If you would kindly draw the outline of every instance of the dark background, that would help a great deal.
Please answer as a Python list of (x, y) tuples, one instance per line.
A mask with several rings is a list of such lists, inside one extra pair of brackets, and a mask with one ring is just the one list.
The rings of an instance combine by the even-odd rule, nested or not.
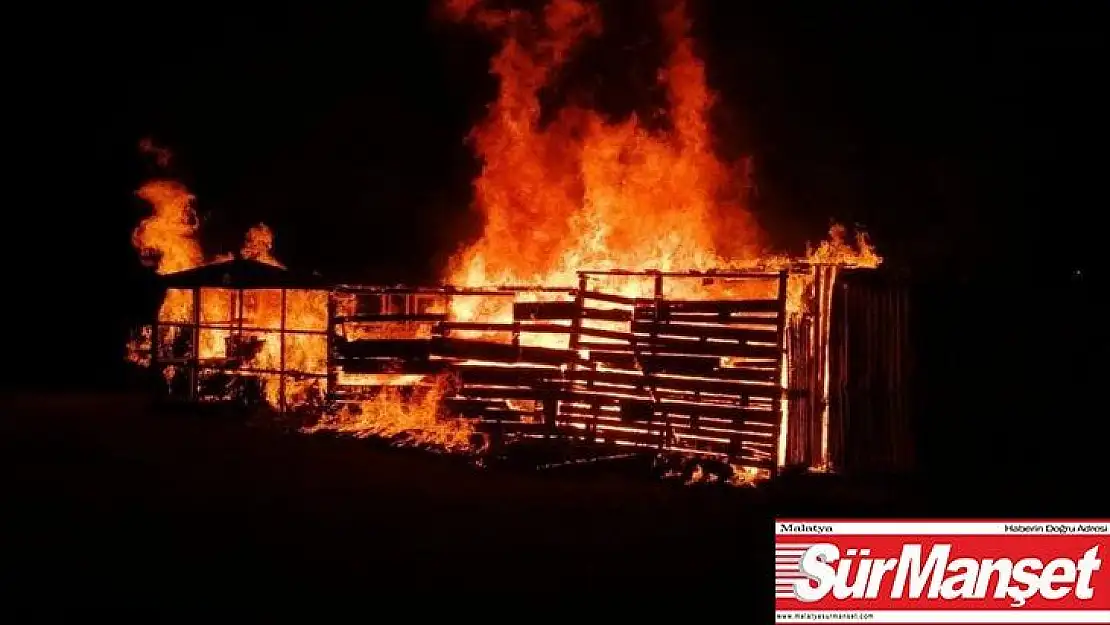
[[(5, 384), (106, 383), (119, 377), (125, 329), (151, 312), (145, 270), (129, 242), (130, 232), (149, 209), (133, 195), (143, 180), (158, 173), (137, 150), (138, 139), (148, 136), (175, 152), (171, 172), (195, 192), (208, 251), (235, 249), (248, 226), (263, 220), (276, 232), (276, 255), (291, 266), (342, 278), (392, 282), (433, 280), (449, 254), (481, 229), (469, 204), (469, 182), (479, 169), (463, 140), (497, 87), (486, 67), (494, 43), (465, 26), (437, 22), (422, 2), (358, 6), (293, 2), (261, 5), (186, 3), (25, 10), (12, 24), (24, 38), (10, 38), (9, 149), (15, 165), (5, 211), (10, 291), (5, 313), (33, 324), (15, 335), (24, 365)], [(760, 194), (754, 210), (778, 245), (795, 250), (823, 235), (831, 220), (866, 226), (890, 267), (908, 271), (937, 322), (916, 330), (920, 340), (947, 350), (934, 369), (993, 359), (997, 367), (1018, 365), (1000, 350), (967, 357), (954, 347), (954, 328), (974, 338), (989, 329), (1007, 346), (1040, 344), (1027, 338), (1042, 308), (1058, 319), (1054, 341), (1079, 318), (1064, 302), (1099, 279), (1106, 127), (1101, 16), (1092, 2), (1030, 2), (1002, 8), (934, 3), (836, 3), (691, 0), (696, 36), (720, 101), (714, 116), (722, 155), (754, 154)], [(566, 70), (563, 90), (591, 90), (598, 105), (616, 116), (652, 105), (647, 91), (660, 53), (650, 2), (604, 1), (607, 33)], [(85, 376), (44, 376), (40, 372), (76, 350), (85, 364)], [(1102, 333), (1091, 327), (1084, 343)]]

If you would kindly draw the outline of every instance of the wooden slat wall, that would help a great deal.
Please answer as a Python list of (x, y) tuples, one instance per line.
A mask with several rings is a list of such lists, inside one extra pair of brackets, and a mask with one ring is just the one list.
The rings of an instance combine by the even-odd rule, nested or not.
[[(442, 362), (454, 379), (453, 393), (444, 401), (455, 412), (481, 419), (488, 430), (570, 434), (597, 441), (724, 456), (741, 465), (770, 469), (775, 466), (780, 415), (776, 408), (781, 395), (778, 381), (785, 317), (785, 298), (723, 301), (699, 301), (633, 298), (583, 289), (555, 301), (513, 303), (513, 322), (477, 323), (440, 321), (436, 336), (430, 339), (391, 339), (338, 341), (335, 355), (349, 371), (427, 372)], [(536, 336), (544, 343), (565, 347), (538, 347)], [(380, 321), (362, 314), (357, 321)], [(779, 276), (779, 289), (785, 286), (785, 276)], [(393, 314), (391, 321), (407, 321)]]
[(833, 299), (830, 333), (830, 456), (835, 470), (854, 473), (878, 473), (910, 471), (916, 462), (911, 425), (910, 385), (913, 357), (909, 350), (909, 291), (881, 273), (867, 272), (858, 274), (846, 273), (840, 277)]

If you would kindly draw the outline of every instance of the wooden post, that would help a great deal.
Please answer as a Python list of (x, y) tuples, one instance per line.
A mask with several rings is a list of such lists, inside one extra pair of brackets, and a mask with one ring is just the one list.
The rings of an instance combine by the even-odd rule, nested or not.
[(822, 449), (822, 406), (824, 399), (821, 392), (821, 338), (824, 324), (823, 313), (823, 267), (816, 264), (813, 269), (812, 330), (811, 335), (809, 381), (812, 400), (810, 404), (810, 428), (806, 445), (806, 464), (815, 467), (821, 463)]
[[(159, 316), (162, 308), (160, 304), (151, 323), (150, 370), (156, 375), (158, 379), (164, 382), (164, 375), (159, 362), (159, 343), (158, 339), (160, 330), (159, 321)], [(165, 297), (168, 297), (168, 290), (167, 293)]]
[[(779, 356), (776, 360), (775, 373), (775, 384), (780, 386), (780, 392), (775, 393), (773, 404), (775, 413), (778, 419), (779, 425), (776, 430), (781, 430), (784, 426), (781, 417), (786, 388), (782, 388), (782, 376), (784, 364), (786, 357), (785, 344), (786, 310), (788, 290), (788, 280), (789, 274), (787, 270), (782, 270), (779, 275), (779, 279), (777, 303), (777, 340), (779, 348)], [(775, 469), (776, 473), (780, 465), (784, 463), (785, 450), (781, 444), (778, 447), (780, 457), (776, 459)], [(781, 431), (777, 431), (777, 439), (781, 441), (785, 433)]]
[(819, 461), (824, 469), (831, 469), (829, 450), (829, 411), (830, 407), (828, 371), (829, 351), (829, 324), (831, 320), (831, 305), (837, 270), (835, 266), (825, 266), (822, 278), (822, 288), (818, 314), (821, 331), (819, 335), (818, 351), (818, 360), (819, 364), (818, 375), (819, 385), (818, 390), (820, 398), (819, 408), (821, 417), (821, 432)]
[(192, 321), (194, 329), (194, 340), (192, 346), (189, 367), (189, 379), (190, 383), (189, 400), (196, 400), (199, 392), (199, 369), (201, 334), (201, 288), (198, 287), (193, 289), (193, 302)]
[(287, 289), (283, 287), (280, 291), (280, 322), (279, 335), (280, 345), (279, 368), (279, 414), (285, 414), (287, 408), (286, 403), (286, 336), (287, 314)]
[[(584, 315), (585, 293), (588, 287), (587, 275), (583, 272), (578, 272), (579, 281), (578, 288), (575, 294), (575, 304), (571, 324), (571, 330), (568, 342), (570, 361), (567, 366), (568, 373), (572, 374), (577, 371), (579, 358), (578, 353), (582, 321)], [(553, 407), (545, 411), (545, 421), (549, 430), (556, 426), (559, 399), (550, 399)], [(567, 378), (563, 378), (561, 387), (567, 387)], [(592, 375), (587, 382), (592, 384)], [(579, 382), (575, 381), (570, 384), (576, 384)]]
[(657, 340), (659, 329), (660, 317), (665, 314), (664, 309), (665, 307), (662, 296), (663, 290), (663, 277), (661, 273), (656, 273), (654, 281), (654, 290), (653, 299), (654, 313), (651, 332), (652, 344), (652, 355), (657, 356)]
[(587, 289), (587, 277), (585, 273), (580, 272), (578, 289), (575, 295), (575, 307), (571, 321), (571, 333), (569, 339), (569, 348), (577, 354), (580, 337), (581, 326), (583, 315), (584, 302), (585, 298), (584, 295)]
[(327, 295), (327, 318), (326, 341), (326, 381), (325, 385), (326, 401), (330, 402), (336, 390), (337, 382), (337, 374), (335, 344), (337, 308), (335, 291), (329, 291)]
[[(663, 299), (663, 276), (661, 272), (657, 272), (654, 277), (653, 292), (653, 301), (654, 311), (651, 334), (653, 366), (658, 352), (658, 338), (660, 319), (665, 313), (665, 303)], [(648, 388), (652, 402), (652, 417), (656, 407), (661, 405), (658, 401), (654, 372), (650, 370), (652, 365), (646, 366), (641, 365), (643, 371), (648, 377)], [(664, 414), (664, 427), (659, 440), (660, 452), (667, 446), (666, 430), (670, 427), (669, 414)], [(691, 419), (692, 427), (696, 422), (696, 414)], [(648, 432), (652, 430), (652, 425), (649, 420)]]

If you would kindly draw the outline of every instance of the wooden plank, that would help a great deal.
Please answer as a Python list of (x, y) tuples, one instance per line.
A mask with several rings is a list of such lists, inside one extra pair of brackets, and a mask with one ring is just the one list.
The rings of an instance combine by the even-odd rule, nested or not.
[(576, 351), (528, 346), (518, 346), (477, 340), (450, 338), (444, 338), (433, 341), (433, 353), (446, 357), (507, 363), (524, 362), (558, 365), (577, 359)]
[(551, 320), (572, 319), (576, 313), (576, 303), (572, 302), (515, 302), (513, 308), (513, 316), (515, 320)]
[[(645, 355), (672, 355), (707, 356), (749, 358), (772, 361), (780, 356), (780, 348), (776, 345), (757, 345), (735, 342), (714, 342), (691, 339), (668, 338), (664, 336), (654, 337), (638, 337), (634, 346), (630, 343), (626, 345), (617, 343), (580, 343), (578, 348), (591, 350), (596, 349), (607, 351), (626, 353), (637, 353)], [(614, 339), (618, 333), (611, 333)], [(583, 329), (584, 334), (588, 331)]]
[(764, 382), (776, 382), (776, 373), (773, 368), (773, 364), (770, 364), (766, 367), (722, 367), (713, 372), (713, 374), (716, 378), (743, 381)]
[[(496, 431), (507, 434), (541, 434), (553, 432), (563, 434), (571, 434), (571, 428), (565, 428), (561, 429), (549, 427), (547, 424), (540, 422), (513, 422), (497, 423), (484, 421), (475, 424), (475, 429), (481, 432), (489, 432)], [(574, 433), (581, 435), (576, 429)]]
[(643, 343), (638, 342), (641, 351), (675, 354), (708, 355), (773, 360), (780, 357), (781, 351), (777, 345), (760, 345), (736, 342), (698, 341), (660, 336)]
[(580, 294), (583, 299), (609, 302), (631, 306), (638, 304), (642, 305), (651, 303), (652, 300), (639, 299), (630, 297), (622, 296), (594, 291), (584, 291)]
[(493, 407), (508, 409), (508, 405), (503, 401), (478, 398), (472, 398), (453, 396), (444, 398), (442, 401), (445, 406), (464, 411), (483, 410)]
[[(673, 414), (693, 415), (738, 420), (748, 420), (770, 422), (778, 422), (779, 415), (772, 409), (759, 409), (689, 401), (666, 400), (658, 403), (656, 407), (656, 414), (668, 413)], [(561, 396), (563, 400), (587, 404), (595, 403), (612, 406), (629, 399), (643, 399), (635, 392), (625, 393), (602, 391), (590, 391), (574, 386)]]
[(566, 374), (567, 379), (586, 382), (590, 381), (641, 387), (653, 386), (659, 389), (670, 389), (725, 394), (740, 397), (771, 399), (780, 393), (779, 387), (772, 385), (758, 385), (748, 384), (735, 380), (725, 380), (708, 378), (678, 377), (671, 375), (655, 375), (647, 376), (637, 371), (595, 371), (587, 369), (580, 369)]
[[(574, 301), (569, 302), (518, 302), (514, 304), (514, 320), (527, 321), (572, 320), (578, 312)], [(581, 317), (588, 319), (621, 322), (629, 322), (632, 318), (631, 310), (615, 308), (607, 309), (600, 308), (584, 307), (581, 312)]]
[[(777, 344), (778, 331), (770, 329), (738, 328), (721, 325), (694, 325), (686, 323), (661, 322), (657, 326), (657, 334), (664, 336), (670, 336), (723, 339), (741, 342), (751, 342)], [(631, 328), (633, 333), (640, 335), (649, 335), (657, 325), (649, 320), (638, 320), (633, 323)]]
[(539, 400), (547, 398), (560, 398), (564, 392), (557, 386), (547, 389), (528, 387), (469, 386), (465, 386), (457, 391), (459, 397), (497, 399), (526, 399)]
[(663, 300), (662, 307), (668, 313), (711, 313), (719, 315), (728, 315), (739, 312), (756, 312), (767, 313), (779, 311), (780, 305), (777, 299), (746, 299), (744, 300)]
[(433, 341), (426, 339), (362, 339), (358, 340), (339, 340), (336, 344), (336, 349), (341, 359), (390, 357), (413, 359), (427, 359), (431, 354), (433, 347)]
[(503, 367), (481, 366), (459, 366), (455, 370), (462, 384), (519, 386), (523, 386), (561, 377), (562, 373), (558, 368), (550, 367)]
[(589, 350), (589, 361), (610, 365), (623, 369), (635, 369), (638, 361), (655, 372), (662, 372), (682, 374), (698, 374), (713, 371), (720, 366), (720, 357), (678, 355), (676, 356), (644, 354), (637, 358), (630, 348), (622, 348), (618, 345), (585, 343), (579, 347)]
[(372, 323), (395, 322), (437, 322), (447, 320), (447, 314), (382, 314), (361, 313), (335, 317), (335, 324), (350, 323)]
[[(669, 411), (665, 415), (662, 408), (656, 407), (656, 422), (660, 423), (669, 420), (676, 423), (688, 423), (695, 420), (704, 427), (736, 430), (767, 431), (774, 434), (779, 424), (781, 415), (768, 408), (754, 409), (727, 410), (715, 415), (697, 414)], [(592, 415), (594, 403), (598, 405), (598, 415), (619, 418), (619, 402), (605, 398), (594, 400), (582, 400), (580, 395), (569, 394), (560, 405), (560, 412), (568, 414), (579, 414)]]
[(620, 441), (652, 446), (660, 445), (663, 441), (663, 436), (662, 432), (635, 432), (624, 430), (617, 430), (598, 425), (597, 436), (602, 439)]
[[(481, 332), (503, 332), (525, 334), (532, 333), (555, 334), (571, 334), (574, 329), (570, 326), (551, 324), (508, 323), (463, 322), (446, 322), (440, 325), (445, 330), (451, 330)], [(626, 332), (594, 328), (584, 326), (578, 329), (580, 334), (596, 338), (602, 338), (614, 340), (630, 340), (632, 335)]]
[(523, 418), (535, 416), (533, 412), (510, 409), (501, 402), (493, 402), (461, 398), (447, 398), (443, 400), (444, 409), (459, 417), (485, 419), (504, 421), (519, 421)]
[[(683, 449), (685, 442), (723, 454), (733, 453), (740, 464), (748, 464), (762, 468), (770, 467), (770, 460), (741, 447), (737, 450), (731, 441), (701, 439), (696, 435), (689, 435), (684, 442), (681, 438), (675, 447), (669, 449)], [(609, 441), (615, 441), (648, 447), (658, 447), (662, 442), (663, 438), (661, 433), (651, 432), (635, 432), (624, 430), (619, 430), (597, 426), (597, 439)], [(585, 431), (579, 431), (578, 436), (582, 436)], [(686, 448), (693, 450), (692, 446)]]
[(441, 373), (447, 370), (448, 363), (442, 361), (393, 358), (360, 358), (358, 359), (344, 359), (336, 362), (338, 369), (345, 373), (358, 374), (384, 374), (388, 373), (405, 374), (432, 374)]
[[(655, 420), (651, 422), (625, 423), (614, 413), (608, 412), (597, 418), (597, 422), (626, 427), (639, 427), (662, 428), (669, 424), (675, 432), (692, 434), (700, 432), (707, 436), (724, 438), (739, 437), (744, 441), (762, 448), (772, 448), (778, 443), (773, 432), (745, 425), (744, 422), (734, 423), (711, 423), (704, 419), (700, 420), (697, 425), (693, 425), (689, 417), (673, 416), (667, 421)], [(591, 423), (596, 419), (587, 409), (560, 412), (560, 419)]]
[(621, 309), (606, 309), (583, 307), (582, 312), (582, 318), (595, 320), (599, 320), (619, 322), (628, 322), (632, 320), (633, 315), (631, 310)]
[[(716, 393), (712, 394), (702, 393), (696, 394), (691, 391), (668, 388), (658, 388), (651, 392), (656, 400), (663, 401), (691, 401), (708, 404), (714, 404), (728, 406), (739, 406), (752, 409), (769, 408), (772, 400), (766, 397), (754, 397), (727, 395)], [(605, 387), (594, 387), (603, 391)]]
[[(778, 316), (764, 316), (748, 313), (736, 313), (724, 315), (708, 313), (679, 313), (667, 312), (661, 320), (666, 322), (699, 323), (704, 323), (708, 322), (735, 325), (762, 327), (778, 327)], [(635, 320), (650, 321), (654, 319), (654, 310), (649, 308), (636, 309), (633, 316)]]
[[(641, 355), (638, 362), (655, 374), (664, 373), (677, 375), (713, 377), (718, 379), (753, 382), (775, 382), (775, 370), (768, 368), (774, 365), (768, 360), (763, 367), (720, 367), (720, 358), (700, 356)], [(611, 367), (628, 370), (635, 369), (638, 361), (630, 351), (613, 352), (590, 350), (590, 360)]]
[(443, 330), (448, 331), (456, 330), (461, 331), (483, 332), (558, 333), (570, 333), (570, 327), (554, 324), (532, 324), (505, 322), (444, 322), (440, 326)]

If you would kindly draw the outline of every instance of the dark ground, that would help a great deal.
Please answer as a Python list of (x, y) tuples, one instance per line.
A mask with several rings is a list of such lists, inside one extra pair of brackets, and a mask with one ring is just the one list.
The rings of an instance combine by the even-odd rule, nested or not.
[(3, 400), (0, 440), (4, 502), (3, 569), (19, 593), (64, 588), (109, 603), (138, 594), (147, 599), (203, 601), (230, 593), (345, 593), (373, 602), (381, 591), (409, 591), (432, 595), (494, 587), (513, 593), (533, 591), (577, 598), (584, 585), (647, 596), (664, 587), (670, 599), (724, 591), (735, 608), (756, 610), (768, 607), (762, 588), (770, 570), (771, 520), (775, 515), (840, 517), (1091, 515), (1091, 497), (1073, 498), (1051, 462), (997, 476), (975, 472), (973, 456), (966, 459), (964, 474), (944, 483), (919, 479), (851, 480), (828, 476), (787, 477), (759, 488), (684, 487), (621, 476), (560, 477), (473, 470), (452, 459), (419, 452), (379, 449), (364, 442), (257, 431), (234, 423), (152, 412), (141, 396), (106, 395), (12, 396)]

